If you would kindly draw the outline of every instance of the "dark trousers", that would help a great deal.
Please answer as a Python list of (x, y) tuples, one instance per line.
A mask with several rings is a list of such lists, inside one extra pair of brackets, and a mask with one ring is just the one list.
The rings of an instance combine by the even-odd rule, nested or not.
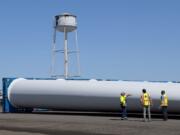
[(122, 112), (122, 118), (126, 118), (127, 116), (127, 111), (126, 106), (121, 106)]
[(168, 117), (167, 106), (163, 106), (161, 107), (163, 116), (163, 120), (168, 120)]

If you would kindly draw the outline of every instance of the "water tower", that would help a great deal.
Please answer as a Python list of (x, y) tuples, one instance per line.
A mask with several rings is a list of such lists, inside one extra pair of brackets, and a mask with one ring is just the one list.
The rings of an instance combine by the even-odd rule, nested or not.
[[(54, 18), (54, 32), (53, 39), (52, 56), (52, 65), (51, 76), (56, 78), (60, 77), (64, 77), (66, 79), (70, 77), (79, 76), (80, 76), (80, 72), (79, 55), (78, 43), (77, 36), (77, 25), (76, 16), (68, 13), (64, 13), (60, 15), (56, 15)], [(62, 75), (60, 75), (56, 73), (55, 74), (56, 58), (55, 60), (57, 52), (58, 53), (63, 53), (64, 55), (64, 74)], [(75, 75), (71, 75), (69, 72), (69, 54), (72, 53), (76, 54), (77, 64), (77, 73)], [(63, 32), (64, 34), (64, 49), (61, 50), (57, 49), (56, 40), (56, 32)], [(75, 50), (70, 50), (72, 49), (68, 48), (68, 33), (71, 32), (75, 32)]]

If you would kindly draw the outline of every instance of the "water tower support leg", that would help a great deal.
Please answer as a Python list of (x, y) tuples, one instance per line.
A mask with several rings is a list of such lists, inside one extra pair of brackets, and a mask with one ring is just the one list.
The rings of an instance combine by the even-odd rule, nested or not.
[(64, 32), (64, 76), (66, 80), (68, 77), (68, 48), (67, 37), (67, 33), (65, 29)]

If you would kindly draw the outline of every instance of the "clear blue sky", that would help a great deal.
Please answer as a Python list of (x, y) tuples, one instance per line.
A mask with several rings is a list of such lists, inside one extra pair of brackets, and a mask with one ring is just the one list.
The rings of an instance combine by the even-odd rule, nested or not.
[(54, 15), (65, 12), (69, 12), (78, 16), (78, 36), (80, 51), (80, 57), (82, 73), (82, 78), (97, 78), (108, 79), (135, 80), (150, 80), (161, 81), (165, 80), (172, 81), (170, 80), (180, 81), (180, 1), (178, 0), (93, 0), (16, 0), (0, 0), (0, 78), (5, 77), (50, 77), (51, 54), (52, 34), (52, 19)]

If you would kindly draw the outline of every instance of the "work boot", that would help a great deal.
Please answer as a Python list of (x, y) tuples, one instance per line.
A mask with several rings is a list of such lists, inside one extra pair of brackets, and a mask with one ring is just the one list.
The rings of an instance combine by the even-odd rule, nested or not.
[(143, 122), (147, 122), (147, 119), (143, 119)]

